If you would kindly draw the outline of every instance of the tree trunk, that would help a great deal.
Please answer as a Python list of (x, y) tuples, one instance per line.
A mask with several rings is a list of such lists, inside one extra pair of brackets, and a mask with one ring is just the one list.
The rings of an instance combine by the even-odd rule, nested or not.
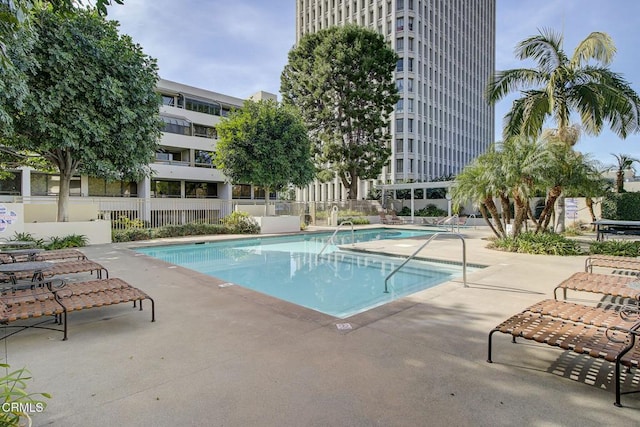
[(265, 217), (269, 216), (269, 212), (268, 208), (269, 204), (269, 199), (270, 193), (269, 195), (270, 189), (267, 187), (265, 187), (265, 210), (264, 215)]
[(506, 235), (497, 207), (494, 202), (492, 197), (488, 197), (484, 202), (494, 221), (496, 227), (498, 231), (498, 237), (506, 237)]
[[(595, 214), (593, 204), (593, 199), (590, 197), (586, 197), (585, 200), (586, 205), (588, 209), (593, 223), (597, 220)], [(595, 231), (596, 226), (592, 224), (592, 230)]]
[(500, 235), (490, 220), (488, 216), (489, 216), (487, 209), (484, 203), (480, 203), (479, 207), (480, 213), (481, 213), (483, 218), (487, 224), (496, 236), (496, 237), (500, 238), (501, 236)]
[(515, 216), (513, 226), (513, 237), (517, 237), (521, 232), (522, 227), (525, 219), (527, 215), (527, 206), (525, 202), (519, 197), (514, 197), (515, 212)]
[(555, 229), (556, 233), (561, 233), (565, 231), (565, 196), (560, 196), (557, 200), (557, 211), (556, 209), (557, 221)]
[(560, 186), (555, 186), (550, 190), (545, 203), (545, 206), (539, 218), (535, 233), (537, 233), (547, 228), (550, 221), (556, 199), (561, 195), (562, 189)]
[(624, 190), (624, 173), (623, 171), (619, 169), (616, 174), (616, 191), (621, 194)]
[(68, 222), (69, 218), (68, 209), (69, 203), (70, 183), (72, 175), (63, 170), (60, 170), (60, 183), (58, 199), (58, 205), (57, 222)]

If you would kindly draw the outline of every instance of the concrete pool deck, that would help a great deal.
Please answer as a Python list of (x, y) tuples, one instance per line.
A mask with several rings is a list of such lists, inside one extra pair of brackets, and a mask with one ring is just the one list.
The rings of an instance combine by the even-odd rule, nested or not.
[[(467, 262), (490, 266), (468, 275), (468, 289), (458, 279), (347, 319), (337, 319), (235, 286), (221, 287), (222, 281), (139, 254), (129, 249), (142, 243), (99, 245), (82, 248), (89, 258), (104, 265), (112, 277), (119, 277), (148, 293), (156, 301), (156, 323), (150, 323), (150, 304), (141, 312), (125, 304), (69, 314), (69, 341), (61, 341), (62, 333), (33, 329), (5, 339), (3, 360), (15, 369), (26, 366), (33, 376), (27, 391), (52, 393), (44, 412), (33, 414), (33, 425), (88, 426), (386, 426), (635, 425), (640, 417), (640, 394), (622, 396), (623, 408), (613, 407), (612, 364), (522, 340), (515, 346), (507, 335), (494, 335), (494, 364), (486, 363), (488, 332), (503, 320), (539, 300), (552, 297), (553, 287), (572, 273), (583, 270), (585, 257), (561, 257), (503, 253), (486, 249), (488, 232), (480, 228), (461, 230), (467, 246)], [(424, 240), (410, 239), (399, 241), (358, 243), (358, 250), (403, 254), (412, 253)], [(461, 260), (461, 244), (459, 239), (434, 240), (420, 255), (454, 261)], [(640, 385), (640, 374), (636, 371), (623, 382), (623, 391)], [(203, 241), (201, 237), (177, 241)]]

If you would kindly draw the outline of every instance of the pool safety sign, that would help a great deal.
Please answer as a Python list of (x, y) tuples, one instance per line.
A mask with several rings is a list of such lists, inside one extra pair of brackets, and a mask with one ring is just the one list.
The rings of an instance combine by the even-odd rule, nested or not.
[(568, 220), (572, 220), (574, 221), (578, 219), (578, 200), (575, 198), (565, 198), (565, 219)]
[(16, 212), (7, 209), (5, 205), (0, 205), (0, 234), (6, 231), (9, 225), (16, 223), (18, 219), (18, 216)]

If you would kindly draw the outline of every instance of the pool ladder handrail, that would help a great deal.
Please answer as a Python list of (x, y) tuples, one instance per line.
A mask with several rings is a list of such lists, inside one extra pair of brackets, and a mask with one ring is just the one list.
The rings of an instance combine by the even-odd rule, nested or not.
[(355, 244), (354, 225), (352, 221), (345, 221), (338, 225), (338, 226), (334, 232), (327, 241), (323, 247), (318, 253), (315, 257), (319, 257), (326, 248), (332, 241), (333, 243), (333, 239), (338, 232), (342, 227), (342, 226), (346, 224), (350, 224), (351, 226), (352, 241), (352, 245)]
[(388, 287), (388, 282), (390, 278), (394, 275), (411, 260), (426, 246), (432, 241), (436, 238), (441, 235), (451, 235), (456, 236), (461, 239), (462, 243), (462, 249), (463, 251), (462, 256), (463, 278), (463, 284), (466, 289), (468, 287), (467, 283), (466, 274), (466, 243), (462, 235), (456, 233), (442, 232), (438, 232), (429, 237), (420, 247), (403, 262), (397, 267), (386, 277), (385, 282), (385, 288), (384, 292), (389, 294)]

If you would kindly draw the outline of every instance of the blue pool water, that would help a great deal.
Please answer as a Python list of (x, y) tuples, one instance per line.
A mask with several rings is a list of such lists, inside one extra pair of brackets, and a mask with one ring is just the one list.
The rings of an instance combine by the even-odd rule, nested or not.
[[(396, 299), (434, 286), (462, 275), (462, 268), (458, 265), (412, 260), (389, 280), (389, 293), (384, 293), (385, 279), (405, 258), (367, 254), (340, 249), (331, 243), (318, 255), (331, 235), (323, 233), (290, 236), (243, 239), (195, 244), (140, 248), (137, 251), (256, 291), (340, 318), (344, 318), (384, 304)], [(354, 234), (356, 242), (426, 236), (434, 232), (392, 229), (357, 230)], [(349, 245), (352, 241), (352, 232), (340, 232), (334, 239), (337, 245)]]

